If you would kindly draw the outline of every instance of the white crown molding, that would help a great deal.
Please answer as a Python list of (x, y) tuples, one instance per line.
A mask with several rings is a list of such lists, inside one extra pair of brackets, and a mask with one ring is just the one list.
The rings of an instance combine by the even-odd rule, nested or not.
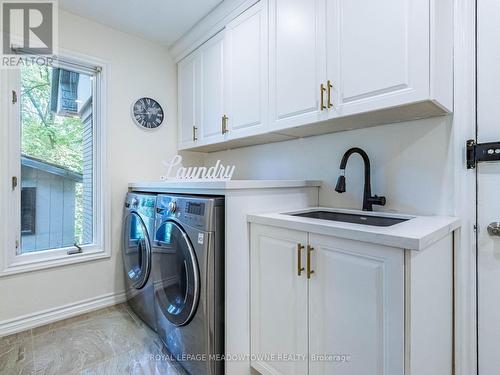
[(260, 0), (225, 0), (195, 25), (169, 48), (170, 53), (175, 62), (178, 62), (195, 50), (198, 47), (220, 31), (224, 29), (225, 25), (247, 9)]
[(44, 310), (31, 314), (24, 315), (13, 319), (0, 321), (0, 337), (20, 332), (79, 315), (96, 310), (118, 304), (126, 301), (126, 296), (124, 291), (119, 293), (112, 293), (89, 299), (88, 299), (54, 308)]

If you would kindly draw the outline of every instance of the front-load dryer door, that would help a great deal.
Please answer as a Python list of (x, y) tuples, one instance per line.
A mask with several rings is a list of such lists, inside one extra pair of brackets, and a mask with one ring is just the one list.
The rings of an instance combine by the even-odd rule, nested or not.
[(155, 274), (155, 293), (157, 305), (167, 320), (176, 326), (182, 326), (188, 324), (195, 314), (198, 304), (200, 292), (200, 277), (197, 259), (191, 242), (183, 228), (173, 221), (166, 221), (158, 227), (155, 237)]
[(149, 238), (145, 224), (141, 217), (135, 212), (130, 212), (125, 219), (123, 238), (123, 255), (126, 278), (130, 286), (136, 289), (141, 289), (146, 283), (150, 274), (151, 264), (151, 248)]

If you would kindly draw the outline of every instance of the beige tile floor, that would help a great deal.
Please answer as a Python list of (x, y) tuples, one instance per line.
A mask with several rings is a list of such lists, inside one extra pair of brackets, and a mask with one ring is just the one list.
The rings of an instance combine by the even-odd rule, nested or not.
[(83, 375), (154, 374), (177, 375), (185, 374), (177, 364), (165, 360), (166, 356), (160, 338), (148, 327), (124, 304), (111, 307), (93, 312), (9, 336), (0, 338), (0, 375), (23, 374), (50, 375)]

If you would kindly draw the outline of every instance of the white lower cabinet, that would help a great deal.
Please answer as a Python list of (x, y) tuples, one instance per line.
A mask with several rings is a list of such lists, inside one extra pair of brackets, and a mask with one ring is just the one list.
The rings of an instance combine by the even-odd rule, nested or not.
[[(298, 277), (298, 246), (305, 246), (307, 242), (307, 233), (261, 226), (252, 224), (251, 241), (251, 338), (252, 366), (262, 374), (272, 374), (301, 375), (306, 374), (308, 366), (307, 355), (307, 346), (308, 284), (304, 271), (300, 271), (304, 276)], [(299, 357), (292, 361), (277, 357), (284, 354)]]
[[(409, 295), (412, 285), (405, 283), (405, 267), (414, 267), (411, 256), (405, 261), (405, 251), (402, 249), (253, 223), (250, 230), (251, 288), (251, 366), (261, 374), (278, 375), (321, 375), (385, 375), (424, 374), (410, 365), (411, 351), (415, 350), (415, 355), (422, 355), (427, 347), (434, 351), (433, 344), (424, 342), (427, 338), (417, 332), (422, 330), (409, 324), (405, 329), (405, 319), (411, 320), (410, 316), (405, 316), (405, 303), (409, 313), (426, 307), (420, 305), (420, 293), (405, 301), (405, 292)], [(438, 308), (440, 314), (451, 306), (450, 282), (444, 282), (438, 287), (445, 292), (443, 300), (444, 309)], [(450, 264), (440, 261), (443, 265), (438, 277), (442, 279), (451, 275)], [(441, 256), (451, 259), (451, 251), (444, 241), (439, 247)], [(443, 337), (451, 337), (451, 323), (440, 328)], [(444, 354), (439, 371), (447, 368), (450, 358)], [(425, 374), (448, 374), (439, 372), (428, 365)], [(426, 271), (416, 262), (415, 272), (419, 274)], [(435, 325), (428, 321), (438, 316), (430, 314), (424, 325)], [(431, 259), (429, 253), (420, 259)]]
[(404, 263), (403, 250), (321, 235), (311, 234), (309, 238), (309, 244), (312, 249), (311, 266), (314, 271), (309, 281), (309, 374), (320, 374), (357, 375), (361, 374), (380, 375), (404, 375)]

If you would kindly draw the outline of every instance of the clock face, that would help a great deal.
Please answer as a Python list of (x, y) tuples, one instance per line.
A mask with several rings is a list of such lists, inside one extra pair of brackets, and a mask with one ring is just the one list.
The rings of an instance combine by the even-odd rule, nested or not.
[(139, 99), (133, 104), (132, 113), (133, 118), (135, 123), (140, 127), (144, 129), (149, 129), (149, 130), (158, 128), (162, 124), (164, 117), (164, 113), (162, 108), (159, 103), (155, 100), (150, 98), (145, 97)]

